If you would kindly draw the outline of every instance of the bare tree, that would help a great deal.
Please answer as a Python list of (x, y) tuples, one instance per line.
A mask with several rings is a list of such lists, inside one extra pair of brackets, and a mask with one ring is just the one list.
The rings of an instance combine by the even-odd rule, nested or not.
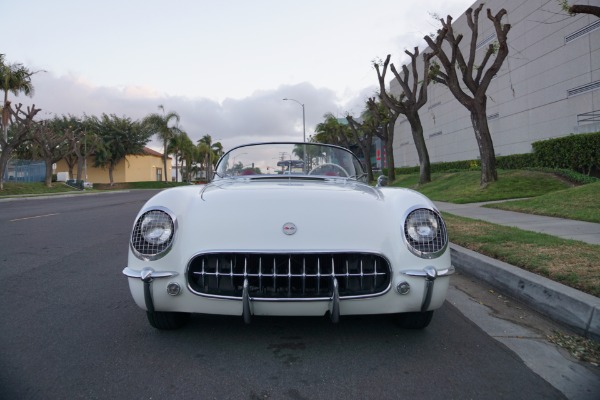
[(56, 117), (52, 120), (47, 120), (37, 124), (31, 138), (34, 145), (33, 148), (34, 153), (46, 162), (45, 183), (46, 187), (51, 187), (52, 183), (52, 165), (65, 157), (69, 153), (73, 151), (69, 138), (70, 128), (63, 126), (63, 122), (60, 118)]
[(75, 164), (77, 165), (77, 180), (87, 180), (87, 159), (93, 154), (100, 145), (101, 141), (96, 129), (97, 121), (95, 117), (90, 117), (85, 114), (83, 119), (75, 118), (74, 123), (76, 128), (72, 128), (69, 137), (72, 143), (73, 153), (66, 155), (65, 160), (69, 168), (70, 176), (73, 176), (72, 170)]
[(379, 127), (379, 122), (375, 116), (371, 115), (371, 110), (367, 107), (365, 111), (362, 114), (363, 123), (357, 121), (350, 115), (346, 116), (347, 121), (354, 140), (361, 150), (364, 157), (368, 180), (369, 182), (374, 180), (374, 176), (370, 158), (372, 146), (373, 138), (376, 134)]
[[(495, 16), (487, 8), (487, 17), (493, 23), (497, 40), (497, 44), (490, 44), (480, 64), (476, 65), (476, 52), (477, 48), (479, 17), (483, 4), (476, 9), (469, 8), (466, 13), (468, 25), (471, 31), (471, 36), (466, 59), (459, 45), (463, 38), (462, 34), (456, 35), (451, 24), (452, 16), (447, 16), (446, 20), (441, 19), (442, 26), (435, 40), (428, 36), (424, 38), (435, 53), (443, 69), (433, 62), (430, 68), (430, 77), (435, 81), (446, 85), (454, 96), (470, 113), (472, 123), (480, 154), (481, 168), (481, 176), (480, 183), (483, 188), (489, 183), (497, 180), (496, 161), (493, 144), (487, 120), (487, 90), (492, 79), (498, 72), (508, 54), (507, 35), (512, 26), (501, 23), (502, 17), (507, 13), (505, 9), (501, 9)], [(449, 52), (442, 47), (443, 40), (450, 45)], [(466, 87), (461, 86), (461, 81)]]
[(584, 5), (576, 4), (570, 5), (567, 0), (561, 0), (560, 2), (563, 9), (572, 15), (577, 14), (588, 14), (593, 15), (600, 18), (600, 6)]
[(22, 109), (22, 105), (20, 102), (13, 110), (10, 101), (6, 101), (2, 110), (3, 126), (8, 126), (9, 122), (11, 125), (10, 134), (8, 134), (8, 129), (6, 138), (0, 134), (0, 146), (2, 150), (0, 154), (0, 190), (4, 189), (3, 181), (4, 173), (9, 160), (14, 150), (30, 138), (30, 134), (37, 124), (33, 119), (41, 109), (36, 109), (34, 104), (25, 111)]
[(369, 110), (369, 114), (374, 120), (374, 124), (377, 128), (375, 131), (375, 135), (381, 139), (384, 144), (387, 169), (387, 176), (390, 183), (396, 179), (395, 172), (395, 161), (393, 151), (393, 145), (395, 126), (396, 121), (400, 114), (398, 111), (390, 107), (382, 101), (379, 102), (372, 98), (367, 99), (367, 109)]
[[(419, 49), (415, 46), (413, 54), (407, 50), (404, 52), (411, 57), (412, 85), (410, 81), (411, 73), (406, 65), (402, 65), (402, 69), (403, 75), (400, 75), (393, 64), (390, 64), (390, 55), (387, 56), (383, 66), (383, 70), (380, 72), (380, 64), (374, 63), (377, 72), (380, 89), (380, 98), (385, 105), (396, 112), (405, 116), (411, 127), (411, 132), (418, 155), (420, 167), (420, 174), (419, 183), (423, 184), (431, 181), (431, 171), (429, 155), (424, 137), (423, 126), (419, 115), (419, 111), (427, 101), (427, 90), (430, 79), (429, 74), (430, 60), (436, 53), (423, 53), (423, 80), (419, 82), (419, 73), (417, 63), (417, 59), (419, 55)], [(398, 99), (386, 91), (385, 86), (385, 79), (388, 67), (388, 65), (399, 84), (402, 90)], [(439, 42), (436, 45), (441, 45), (442, 38), (438, 37)], [(395, 176), (392, 178), (388, 176), (388, 179), (393, 180)]]

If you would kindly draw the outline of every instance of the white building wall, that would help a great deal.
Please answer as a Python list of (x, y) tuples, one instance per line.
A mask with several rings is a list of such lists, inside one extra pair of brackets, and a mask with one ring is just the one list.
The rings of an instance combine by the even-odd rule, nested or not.
[[(493, 79), (488, 90), (488, 119), (496, 154), (505, 155), (531, 152), (531, 142), (579, 133), (600, 131), (600, 118), (596, 117), (596, 122), (583, 122), (581, 114), (595, 112), (600, 117), (600, 19), (590, 15), (569, 16), (563, 11), (556, 0), (487, 0), (480, 15), (480, 29), (478, 44), (495, 33), (492, 24), (487, 18), (486, 9), (490, 8), (494, 15), (503, 7), (508, 11), (502, 22), (511, 24), (512, 28), (508, 34), (509, 54), (497, 76)], [(479, 155), (469, 113), (452, 95), (446, 87), (440, 84), (431, 84), (428, 93), (428, 102), (420, 111), (431, 162), (477, 159)], [(418, 166), (418, 159), (409, 123), (401, 116), (396, 123), (394, 153), (397, 166)], [(471, 39), (466, 17), (462, 15), (452, 23), (455, 34), (462, 33), (464, 37), (461, 45), (463, 49)], [(401, 88), (395, 80), (390, 83), (390, 91), (397, 97)], [(568, 94), (574, 89), (591, 85), (595, 88), (578, 94)], [(588, 31), (567, 42), (566, 38), (587, 27)], [(581, 4), (600, 5), (600, 0), (577, 1)], [(478, 60), (482, 58), (488, 46), (482, 46), (478, 51)], [(482, 1), (477, 1), (471, 7), (475, 9)]]

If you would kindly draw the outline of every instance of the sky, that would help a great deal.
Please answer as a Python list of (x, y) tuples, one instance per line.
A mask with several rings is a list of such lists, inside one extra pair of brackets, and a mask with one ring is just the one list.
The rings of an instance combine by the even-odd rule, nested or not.
[[(168, 2), (151, 0), (30, 0), (3, 2), (0, 52), (8, 63), (19, 63), (36, 72), (32, 79), (35, 90), (33, 97), (11, 96), (13, 103), (33, 104), (43, 110), (37, 115), (41, 119), (70, 114), (77, 116), (111, 114), (138, 119), (159, 111), (159, 105), (180, 115), (180, 126), (194, 142), (207, 133), (227, 149), (249, 142), (268, 141), (301, 141), (303, 137), (302, 103), (305, 111), (307, 139), (327, 112), (342, 118), (349, 114), (357, 116), (363, 111), (366, 100), (377, 93), (378, 83), (373, 61), (383, 59), (390, 53), (397, 67), (409, 61), (403, 50), (427, 47), (422, 37), (437, 31), (440, 23), (432, 15), (459, 17), (475, 1), (469, 0), (306, 0), (301, 1), (275, 0), (172, 0)], [(150, 146), (159, 149), (161, 144), (154, 139)]]

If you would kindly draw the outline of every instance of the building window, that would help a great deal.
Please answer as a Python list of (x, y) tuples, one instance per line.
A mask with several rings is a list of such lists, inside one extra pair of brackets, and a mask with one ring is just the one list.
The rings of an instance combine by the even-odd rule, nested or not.
[(567, 91), (567, 96), (570, 97), (589, 92), (600, 88), (600, 81), (596, 81), (591, 83), (571, 89)]
[(496, 35), (494, 32), (487, 37), (485, 38), (476, 45), (476, 50), (478, 50), (483, 47), (487, 45), (496, 39)]
[(568, 43), (578, 38), (588, 34), (595, 30), (600, 28), (600, 20), (598, 20), (590, 24), (583, 28), (565, 37), (565, 43)]

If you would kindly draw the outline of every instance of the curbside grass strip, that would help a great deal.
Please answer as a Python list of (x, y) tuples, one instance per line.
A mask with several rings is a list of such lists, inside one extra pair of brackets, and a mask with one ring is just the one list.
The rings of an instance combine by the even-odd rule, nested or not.
[(511, 265), (480, 254), (457, 245), (451, 244), (451, 255), (453, 265), (459, 270), (483, 280), (506, 294), (519, 300), (538, 312), (558, 322), (565, 324), (581, 335), (600, 341), (600, 298), (590, 295)]

